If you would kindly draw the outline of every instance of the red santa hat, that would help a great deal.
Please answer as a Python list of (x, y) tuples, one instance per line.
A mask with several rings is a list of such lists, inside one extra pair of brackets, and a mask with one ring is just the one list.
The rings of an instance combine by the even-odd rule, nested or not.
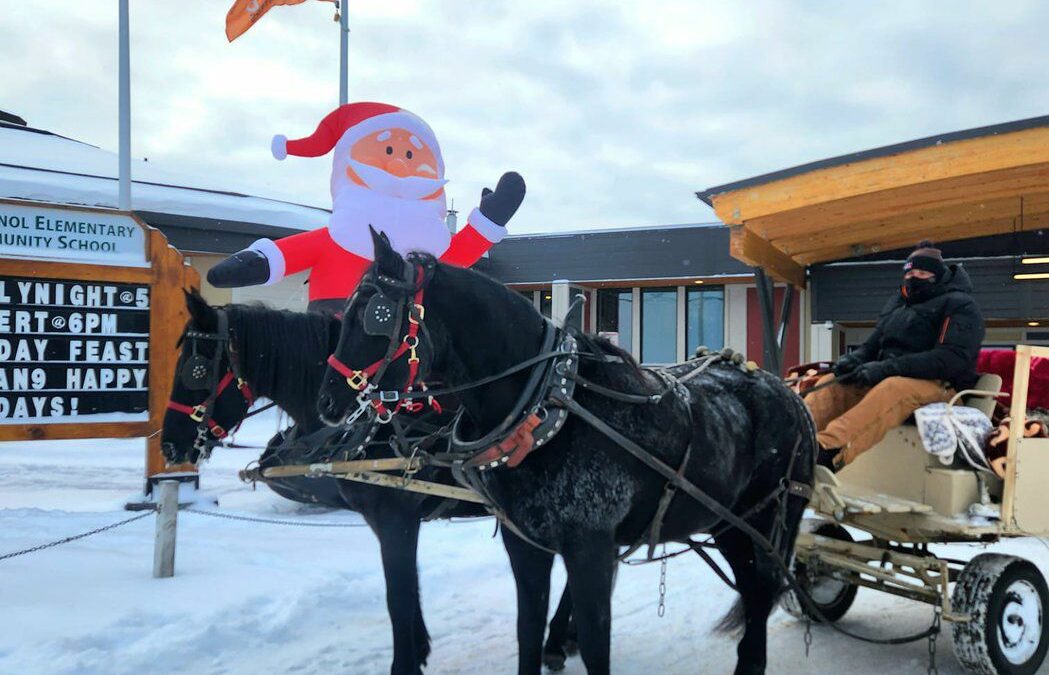
[(350, 145), (367, 135), (390, 128), (400, 128), (409, 131), (432, 150), (437, 160), (439, 176), (444, 176), (443, 158), (433, 130), (421, 118), (410, 112), (392, 105), (374, 102), (357, 102), (340, 106), (322, 119), (314, 133), (307, 137), (290, 141), (283, 135), (274, 136), (271, 148), (275, 159), (282, 160), (289, 154), (304, 157), (317, 157), (328, 153), (338, 144)]

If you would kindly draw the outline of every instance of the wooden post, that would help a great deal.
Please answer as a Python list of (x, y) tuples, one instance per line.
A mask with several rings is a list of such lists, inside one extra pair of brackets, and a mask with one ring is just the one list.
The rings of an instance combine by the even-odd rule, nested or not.
[(153, 572), (154, 578), (168, 578), (174, 576), (174, 566), (176, 542), (179, 485), (179, 481), (173, 480), (163, 480), (158, 483), (158, 512), (156, 525)]
[(1001, 523), (1004, 528), (1009, 529), (1014, 527), (1014, 512), (1018, 450), (1023, 440), (1031, 363), (1033, 354), (1031, 346), (1017, 345), (1010, 411), (1011, 420), (1007, 448), (1006, 471), (1004, 482), (1001, 510)]

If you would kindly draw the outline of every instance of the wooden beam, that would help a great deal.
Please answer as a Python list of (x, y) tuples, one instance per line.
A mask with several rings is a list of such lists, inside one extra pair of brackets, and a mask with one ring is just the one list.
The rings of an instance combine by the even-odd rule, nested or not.
[(725, 224), (739, 224), (761, 217), (854, 196), (879, 192), (901, 187), (1029, 165), (1049, 163), (1049, 127), (1039, 127), (1005, 134), (962, 140), (814, 171), (714, 196), (712, 200), (716, 214)]
[[(904, 248), (916, 245), (919, 239), (915, 239), (914, 232), (889, 236), (878, 236), (845, 244), (834, 245), (797, 254), (796, 258), (800, 264), (808, 265), (845, 259), (867, 254)], [(935, 241), (951, 241), (998, 234), (1007, 234), (1014, 231), (1014, 222), (1012, 218), (1007, 218), (961, 225), (947, 225), (923, 230), (921, 235)], [(1027, 230), (1049, 227), (1049, 214), (1043, 213), (1026, 218)]]
[(1049, 164), (1020, 167), (936, 181), (926, 181), (879, 192), (849, 197), (750, 220), (747, 225), (762, 237), (773, 241), (818, 231), (826, 231), (859, 223), (910, 215), (918, 211), (1014, 198), (1018, 210), (1018, 199), (1020, 195), (1049, 192)]
[[(1037, 229), (1035, 224), (1049, 209), (1049, 192), (1023, 196), (1023, 224), (1020, 218), (1020, 199), (1015, 197), (984, 202), (945, 207), (910, 213), (883, 219), (830, 228), (800, 236), (772, 240), (773, 244), (794, 258), (812, 251), (863, 242), (869, 247), (870, 243), (903, 236), (913, 238), (915, 243), (922, 238), (930, 237), (929, 230), (946, 231), (950, 239), (960, 238), (949, 231), (952, 227), (963, 228), (967, 226), (1007, 221), (1010, 228), (1030, 230)], [(991, 229), (997, 230), (997, 225), (989, 225)]]
[(741, 225), (731, 226), (730, 239), (730, 255), (744, 263), (753, 267), (763, 268), (768, 274), (779, 281), (792, 284), (800, 288), (805, 288), (806, 284), (805, 269), (784, 253), (768, 242)]

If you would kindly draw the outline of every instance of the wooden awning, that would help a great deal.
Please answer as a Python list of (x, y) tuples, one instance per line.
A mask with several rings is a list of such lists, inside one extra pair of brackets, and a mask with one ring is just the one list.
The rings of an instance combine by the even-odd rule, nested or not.
[(936, 136), (820, 161), (704, 190), (697, 194), (731, 230), (730, 255), (749, 265), (764, 268), (773, 278), (804, 288), (807, 265), (907, 247), (925, 238), (940, 242), (1049, 227), (1049, 116), (1019, 121)]

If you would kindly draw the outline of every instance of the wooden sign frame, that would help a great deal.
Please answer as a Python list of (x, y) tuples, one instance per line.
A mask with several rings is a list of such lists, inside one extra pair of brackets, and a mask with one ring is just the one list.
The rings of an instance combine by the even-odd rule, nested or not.
[(24, 258), (0, 258), (0, 275), (62, 279), (82, 281), (146, 284), (150, 286), (148, 421), (54, 423), (0, 424), (0, 441), (17, 441), (104, 438), (128, 438), (143, 437), (147, 439), (146, 476), (169, 472), (195, 472), (194, 465), (167, 466), (160, 449), (160, 435), (178, 356), (175, 345), (188, 318), (183, 291), (201, 287), (199, 273), (185, 263), (183, 255), (169, 244), (163, 233), (145, 223), (133, 212), (0, 198), (0, 204), (125, 216), (131, 218), (145, 233), (145, 258), (148, 266), (138, 267), (66, 262)]

